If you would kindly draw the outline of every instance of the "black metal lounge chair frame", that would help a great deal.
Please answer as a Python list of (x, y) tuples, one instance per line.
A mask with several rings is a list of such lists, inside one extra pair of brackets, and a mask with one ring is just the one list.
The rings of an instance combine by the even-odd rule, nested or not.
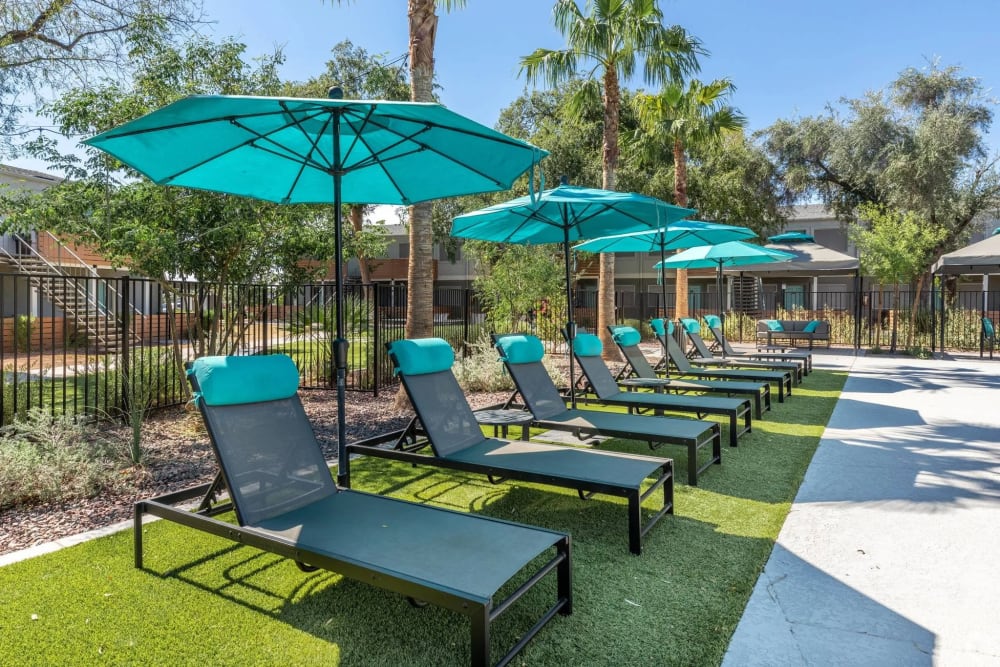
[[(556, 601), (495, 665), (506, 665), (556, 614), (567, 615), (572, 613), (571, 541), (569, 535), (497, 519), (421, 505), (338, 487), (338, 494), (351, 494), (356, 497), (369, 498), (378, 504), (393, 503), (426, 509), (431, 517), (445, 514), (463, 517), (463, 521), (487, 522), (520, 530), (549, 534), (556, 553), (503, 600), (496, 602), (491, 598), (464, 594), (461, 590), (442, 583), (399, 576), (387, 570), (368, 566), (354, 558), (341, 558), (304, 549), (293, 541), (267, 530), (218, 520), (214, 516), (238, 509), (231, 500), (219, 498), (228, 486), (221, 468), (212, 482), (136, 502), (134, 506), (134, 566), (143, 569), (143, 517), (148, 514), (194, 529), (293, 560), (305, 572), (323, 569), (405, 596), (415, 606), (431, 604), (462, 614), (470, 620), (471, 646), (470, 664), (479, 667), (490, 665), (490, 630), (492, 622), (550, 573), (555, 572), (557, 579)], [(199, 498), (201, 502), (193, 512), (176, 506)], [(210, 428), (209, 433), (217, 459), (220, 455)], [(189, 375), (197, 392), (196, 381)]]
[[(642, 458), (655, 462), (658, 475), (644, 492), (637, 485), (629, 486), (597, 480), (586, 480), (570, 477), (557, 470), (541, 473), (516, 470), (506, 467), (459, 460), (438, 454), (435, 445), (420, 416), (420, 398), (411, 385), (411, 378), (400, 372), (403, 386), (417, 414), (404, 429), (355, 442), (349, 446), (350, 452), (420, 465), (427, 465), (485, 475), (491, 483), (497, 484), (509, 479), (514, 479), (576, 490), (583, 501), (598, 493), (626, 498), (628, 502), (628, 541), (630, 553), (641, 555), (642, 537), (665, 515), (674, 513), (673, 459), (632, 456), (628, 458)], [(642, 504), (658, 491), (662, 490), (664, 506), (642, 523)], [(551, 447), (553, 451), (567, 448), (557, 445), (544, 445), (532, 443), (532, 448)], [(417, 453), (428, 447), (434, 451), (433, 455)], [(590, 452), (584, 450), (580, 452), (603, 455), (614, 455), (607, 452)], [(397, 365), (389, 342), (389, 356)], [(378, 446), (390, 442), (392, 448)]]
[(720, 358), (714, 356), (705, 342), (697, 332), (685, 332), (693, 347), (687, 356), (691, 364), (701, 367), (742, 368), (766, 370), (789, 371), (795, 384), (800, 384), (802, 380), (804, 362), (798, 361), (787, 362), (775, 361), (751, 360), (738, 358)]
[[(608, 419), (626, 415), (586, 410), (571, 410), (565, 405), (566, 396), (559, 396), (565, 409), (562, 414), (567, 416), (582, 415), (605, 422), (593, 427), (579, 427), (574, 422), (555, 419), (555, 415), (541, 417), (533, 399), (536, 389), (528, 387), (527, 372), (538, 378), (536, 382), (548, 382), (550, 387), (539, 386), (537, 390), (551, 394), (558, 392), (541, 363), (531, 364), (511, 364), (500, 355), (515, 385), (515, 390), (504, 404), (503, 408), (524, 407), (533, 414), (532, 425), (541, 428), (570, 432), (578, 439), (583, 439), (590, 434), (646, 441), (652, 451), (663, 445), (684, 446), (687, 450), (687, 480), (689, 485), (696, 486), (699, 475), (713, 465), (721, 464), (721, 426), (714, 422), (698, 422), (694, 420), (678, 420), (668, 417), (660, 417), (661, 421), (648, 424), (662, 424), (666, 427), (661, 431), (645, 430), (641, 432), (634, 430), (616, 428), (607, 423)], [(670, 430), (682, 421), (684, 428), (696, 423), (703, 425), (697, 435), (681, 435)], [(711, 446), (711, 458), (699, 467), (696, 455), (701, 449)], [(492, 338), (495, 345), (503, 335), (493, 334)], [(523, 405), (515, 402), (518, 396), (522, 397)]]
[(750, 399), (736, 398), (705, 397), (700, 401), (687, 405), (678, 404), (676, 398), (685, 398), (696, 399), (697, 397), (673, 397), (664, 394), (621, 391), (611, 371), (599, 356), (582, 356), (573, 352), (582, 372), (580, 380), (585, 382), (581, 398), (586, 401), (590, 395), (596, 396), (596, 401), (602, 404), (625, 407), (629, 414), (639, 414), (646, 411), (654, 411), (658, 414), (664, 410), (695, 412), (700, 420), (705, 415), (711, 414), (726, 417), (729, 421), (729, 445), (737, 448), (739, 436), (752, 431), (752, 408)]
[(807, 376), (812, 372), (813, 366), (812, 352), (741, 352), (732, 348), (722, 331), (718, 327), (709, 326), (715, 342), (709, 349), (722, 351), (724, 357), (740, 358), (765, 361), (771, 360), (802, 363), (802, 375)]
[(698, 377), (717, 379), (736, 379), (757, 381), (766, 380), (778, 386), (778, 398), (780, 404), (784, 402), (786, 393), (790, 396), (792, 392), (792, 377), (790, 372), (725, 368), (714, 369), (710, 368), (696, 368), (691, 365), (684, 356), (683, 352), (670, 335), (655, 334), (664, 351), (664, 362), (673, 364), (677, 369), (680, 375), (692, 375)]
[(763, 411), (771, 411), (771, 388), (768, 382), (737, 381), (723, 380), (697, 380), (659, 377), (653, 367), (636, 345), (623, 345), (616, 338), (615, 341), (626, 362), (615, 378), (619, 385), (626, 387), (632, 386), (660, 391), (672, 391), (678, 393), (699, 392), (724, 394), (728, 396), (746, 396), (753, 401), (755, 418), (761, 419)]

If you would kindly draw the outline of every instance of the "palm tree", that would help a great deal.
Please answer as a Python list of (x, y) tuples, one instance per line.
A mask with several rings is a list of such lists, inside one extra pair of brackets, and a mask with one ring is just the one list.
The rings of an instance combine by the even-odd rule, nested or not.
[[(657, 95), (640, 95), (635, 98), (640, 123), (639, 138), (640, 151), (649, 161), (657, 161), (664, 152), (672, 152), (674, 168), (674, 203), (679, 206), (688, 207), (686, 149), (692, 146), (704, 145), (719, 141), (728, 133), (742, 130), (747, 120), (736, 108), (725, 104), (725, 99), (736, 89), (731, 81), (725, 78), (706, 84), (692, 79), (685, 88), (682, 82), (672, 81)], [(688, 317), (688, 294), (687, 271), (678, 269), (676, 279), (676, 318)]]
[[(556, 0), (553, 12), (554, 24), (566, 39), (567, 47), (558, 51), (540, 48), (521, 60), (521, 70), (530, 82), (541, 80), (553, 88), (581, 75), (585, 80), (574, 97), (573, 106), (580, 110), (600, 97), (603, 103), (604, 115), (602, 159), (602, 188), (615, 190), (619, 150), (619, 118), (621, 103), (621, 81), (633, 77), (642, 59), (644, 81), (654, 85), (698, 70), (697, 55), (704, 53), (699, 42), (678, 26), (665, 27), (657, 0), (588, 0), (585, 14), (574, 0)], [(605, 253), (600, 255), (598, 298), (598, 331), (608, 353), (614, 348), (606, 326), (613, 323), (614, 303), (614, 255)], [(579, 71), (582, 64), (593, 65), (588, 71)]]

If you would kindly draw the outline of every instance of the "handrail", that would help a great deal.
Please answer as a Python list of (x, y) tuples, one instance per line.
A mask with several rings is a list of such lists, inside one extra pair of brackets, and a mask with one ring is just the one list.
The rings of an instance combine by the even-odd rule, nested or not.
[[(81, 258), (67, 245), (49, 231), (43, 232), (56, 243), (60, 254), (64, 248), (70, 256), (76, 260), (78, 264), (89, 272), (92, 277), (101, 278), (96, 269), (89, 265)], [(108, 293), (114, 296), (118, 303), (122, 303), (120, 295), (111, 284), (111, 281), (106, 281), (106, 289)], [(142, 312), (133, 305), (131, 309), (134, 314), (142, 315)]]

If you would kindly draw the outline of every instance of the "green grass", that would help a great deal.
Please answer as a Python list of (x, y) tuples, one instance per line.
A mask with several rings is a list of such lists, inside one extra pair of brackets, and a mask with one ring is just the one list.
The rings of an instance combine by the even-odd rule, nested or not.
[[(146, 570), (132, 568), (132, 535), (129, 531), (0, 569), (0, 651), (5, 664), (284, 665), (448, 665), (468, 663), (468, 627), (461, 616), (432, 607), (416, 610), (400, 597), (326, 572), (303, 574), (289, 561), (162, 521), (146, 526)], [(518, 483), (493, 486), (480, 477), (366, 459), (351, 465), (355, 488), (572, 532), (574, 543), (574, 614), (554, 619), (513, 663), (561, 666), (568, 664), (718, 665), (785, 517), (846, 376), (816, 370), (785, 404), (777, 404), (734, 449), (725, 447), (722, 464), (704, 473), (697, 488), (676, 485), (676, 516), (664, 518), (647, 536), (641, 558), (628, 554), (623, 501), (601, 497), (582, 503), (574, 492)], [(530, 594), (494, 625), (494, 655), (509, 646), (549, 599), (551, 581)], [(645, 444), (618, 440), (604, 447), (648, 454)], [(665, 447), (657, 452), (675, 458), (678, 470), (684, 470), (682, 449)]]

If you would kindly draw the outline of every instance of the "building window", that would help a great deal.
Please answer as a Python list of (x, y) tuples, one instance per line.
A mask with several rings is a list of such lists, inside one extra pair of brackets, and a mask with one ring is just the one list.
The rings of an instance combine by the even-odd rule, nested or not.
[(409, 243), (400, 243), (398, 246), (399, 259), (409, 259)]

